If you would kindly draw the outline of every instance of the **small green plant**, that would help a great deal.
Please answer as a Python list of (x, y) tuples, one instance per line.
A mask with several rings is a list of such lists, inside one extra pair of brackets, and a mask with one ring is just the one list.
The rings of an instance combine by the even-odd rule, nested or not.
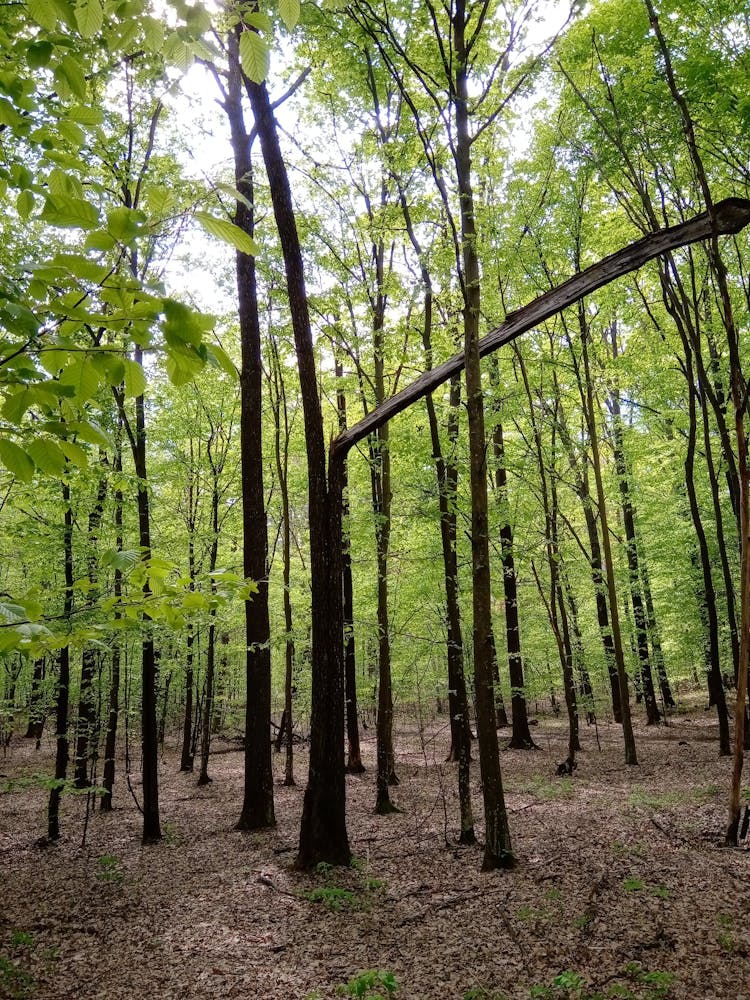
[(12, 960), (0, 954), (0, 996), (6, 996), (12, 1000), (24, 1000), (30, 996), (35, 984), (33, 978), (27, 971), (20, 967)]
[(669, 891), (666, 887), (657, 885), (649, 887), (649, 892), (653, 895), (659, 898), (664, 899), (669, 898)]
[(33, 935), (28, 931), (13, 929), (10, 936), (10, 944), (12, 955), (0, 955), (0, 996), (7, 997), (11, 1000), (25, 1000), (32, 995), (36, 983), (31, 975), (21, 964), (35, 946)]
[(670, 989), (675, 977), (670, 973), (658, 970), (646, 971), (639, 962), (630, 962), (623, 968), (621, 978), (627, 979), (626, 983), (610, 983), (603, 991), (597, 990), (592, 991), (585, 979), (575, 971), (566, 970), (558, 974), (549, 986), (538, 984), (531, 987), (530, 995), (533, 1000), (668, 1000)]
[(33, 945), (33, 935), (27, 931), (13, 929), (11, 933), (11, 947), (15, 949), (18, 948), (31, 948)]
[(121, 861), (116, 855), (103, 855), (98, 858), (98, 868), (95, 876), (101, 881), (120, 885), (125, 877), (121, 869)]
[(568, 777), (553, 781), (544, 776), (535, 776), (532, 780), (523, 790), (535, 795), (539, 798), (545, 800), (552, 800), (573, 797), (574, 791), (574, 787), (572, 779)]
[(521, 922), (528, 923), (546, 919), (553, 914), (544, 910), (537, 909), (528, 905), (521, 905), (516, 912), (516, 919)]
[(367, 998), (367, 1000), (389, 1000), (397, 993), (398, 985), (393, 973), (385, 970), (371, 969), (359, 973), (345, 984), (340, 985), (337, 989), (337, 995), (355, 998)]
[(339, 911), (345, 905), (354, 904), (357, 899), (356, 895), (353, 891), (336, 886), (324, 886), (300, 892), (302, 897), (313, 903), (322, 903), (329, 911)]
[(717, 921), (719, 928), (716, 937), (717, 942), (722, 949), (727, 952), (733, 952), (735, 948), (735, 943), (734, 932), (735, 926), (733, 918), (727, 914), (717, 914)]
[(169, 846), (176, 846), (180, 844), (181, 840), (177, 828), (174, 823), (167, 821), (162, 824), (163, 840)]
[(632, 877), (631, 878), (625, 879), (623, 883), (623, 889), (627, 892), (634, 892), (643, 890), (645, 887), (645, 883), (640, 878)]

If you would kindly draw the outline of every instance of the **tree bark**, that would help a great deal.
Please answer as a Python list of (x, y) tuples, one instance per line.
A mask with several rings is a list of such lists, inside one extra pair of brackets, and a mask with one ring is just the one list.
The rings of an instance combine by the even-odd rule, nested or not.
[[(48, 838), (52, 841), (58, 840), (60, 836), (59, 810), (63, 787), (67, 777), (67, 768), (69, 757), (68, 718), (70, 675), (70, 647), (66, 645), (59, 650), (55, 732), (56, 740), (55, 769), (55, 786), (51, 789), (48, 806)], [(72, 544), (73, 518), (70, 488), (68, 482), (64, 480), (62, 484), (63, 514), (63, 556), (65, 589), (63, 605), (63, 616), (69, 628), (73, 607), (73, 555)]]
[(350, 864), (351, 854), (346, 827), (343, 739), (344, 734), (343, 613), (341, 570), (342, 462), (332, 462), (327, 482), (322, 412), (318, 395), (317, 374), (304, 277), (304, 269), (288, 175), (279, 143), (277, 127), (265, 84), (246, 82), (269, 182), (273, 210), (284, 259), (301, 390), (307, 455), (312, 605), (312, 690), (309, 775), (304, 799), (297, 866), (305, 870), (319, 863)]
[[(268, 602), (267, 534), (264, 490), (261, 416), (263, 399), (261, 338), (258, 314), (255, 262), (253, 258), (238, 251), (236, 255), (236, 270), (241, 348), (240, 395), (241, 471), (243, 506), (244, 574), (256, 583), (258, 590), (251, 600), (245, 601), (246, 669), (245, 755), (243, 805), (235, 828), (243, 830), (275, 826), (272, 765), (270, 624)], [(253, 185), (250, 140), (245, 124), (242, 107), (242, 85), (248, 86), (239, 62), (239, 37), (242, 25), (228, 34), (229, 80), (224, 105), (230, 127), (235, 169), (235, 186), (244, 197), (236, 203), (235, 224), (252, 236), (254, 230)], [(204, 705), (204, 717), (210, 713), (210, 706)]]

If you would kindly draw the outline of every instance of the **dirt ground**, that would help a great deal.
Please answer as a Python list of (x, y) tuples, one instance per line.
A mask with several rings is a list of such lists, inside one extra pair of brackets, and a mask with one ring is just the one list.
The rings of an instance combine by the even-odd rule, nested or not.
[[(197, 788), (195, 775), (179, 774), (175, 747), (168, 748), (161, 766), (160, 793), (164, 838), (156, 847), (139, 845), (140, 817), (120, 773), (113, 814), (91, 814), (83, 841), (85, 798), (65, 796), (62, 842), (43, 846), (47, 792), (37, 787), (7, 789), (9, 780), (53, 770), (51, 739), (38, 750), (18, 737), (0, 764), (0, 936), (0, 996), (42, 1000), (252, 998), (275, 1000), (367, 995), (364, 980), (344, 986), (365, 969), (391, 972), (378, 992), (405, 1000), (528, 1000), (532, 997), (583, 1000), (601, 996), (661, 1000), (750, 999), (750, 853), (722, 846), (731, 761), (718, 758), (714, 715), (700, 711), (674, 716), (669, 727), (636, 728), (640, 766), (625, 767), (619, 727), (583, 727), (579, 767), (572, 779), (555, 777), (555, 764), (565, 757), (563, 722), (544, 718), (534, 730), (538, 751), (504, 751), (502, 762), (517, 867), (513, 871), (481, 874), (482, 847), (457, 847), (456, 765), (445, 763), (449, 737), (446, 720), (400, 720), (395, 736), (400, 784), (393, 793), (402, 813), (374, 816), (374, 733), (364, 734), (365, 775), (347, 777), (349, 835), (357, 864), (351, 869), (299, 874), (292, 870), (307, 763), (304, 746), (295, 747), (296, 788), (276, 787), (276, 829), (248, 835), (233, 831), (242, 800), (242, 754), (217, 739), (210, 786)], [(478, 764), (474, 763), (476, 829), (482, 833)], [(276, 777), (283, 779), (283, 754), (273, 756)]]

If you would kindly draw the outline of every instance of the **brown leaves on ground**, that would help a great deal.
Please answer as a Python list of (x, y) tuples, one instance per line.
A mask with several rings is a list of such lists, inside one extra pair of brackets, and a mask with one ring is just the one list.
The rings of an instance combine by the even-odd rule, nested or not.
[[(375, 816), (374, 744), (364, 739), (365, 775), (347, 777), (349, 830), (356, 866), (304, 875), (292, 871), (306, 769), (304, 748), (295, 748), (298, 786), (276, 788), (276, 829), (244, 835), (233, 830), (242, 799), (242, 753), (220, 752), (211, 759), (212, 784), (198, 789), (195, 775), (181, 774), (174, 747), (166, 753), (160, 772), (164, 841), (141, 848), (139, 815), (120, 773), (114, 813), (91, 815), (83, 848), (84, 798), (64, 797), (63, 842), (46, 848), (36, 842), (45, 829), (46, 791), (16, 786), (0, 795), (0, 994), (40, 1000), (170, 998), (329, 998), (361, 969), (389, 970), (396, 977), (399, 1000), (461, 1000), (465, 997), (526, 1000), (535, 995), (560, 1000), (621, 996), (649, 1000), (708, 1000), (750, 996), (750, 854), (723, 847), (730, 760), (718, 758), (713, 716), (675, 715), (668, 726), (637, 730), (640, 767), (625, 768), (619, 726), (600, 725), (583, 729), (579, 766), (572, 778), (555, 776), (556, 764), (565, 757), (565, 730), (558, 720), (544, 720), (534, 732), (540, 750), (504, 752), (502, 764), (517, 866), (512, 872), (481, 873), (482, 847), (458, 847), (456, 764), (447, 764), (448, 724), (441, 718), (422, 728), (404, 717), (396, 734), (399, 814)], [(52, 741), (39, 750), (18, 739), (0, 769), (10, 779), (52, 770)], [(476, 833), (482, 834), (478, 765), (474, 762)], [(283, 755), (273, 755), (276, 778), (283, 781)]]

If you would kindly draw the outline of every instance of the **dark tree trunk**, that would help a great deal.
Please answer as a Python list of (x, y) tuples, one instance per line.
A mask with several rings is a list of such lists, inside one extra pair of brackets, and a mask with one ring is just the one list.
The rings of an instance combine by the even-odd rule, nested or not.
[[(617, 473), (626, 541), (626, 550), (637, 651), (642, 689), (645, 702), (648, 725), (658, 724), (662, 718), (656, 699), (649, 653), (647, 623), (640, 583), (639, 556), (635, 522), (635, 515), (624, 448), (619, 390), (615, 385), (610, 392), (609, 404), (613, 422), (613, 441), (615, 464)], [(618, 353), (616, 323), (610, 326), (612, 354), (616, 360)]]
[[(342, 517), (345, 527), (342, 540), (342, 586), (344, 641), (345, 697), (347, 745), (348, 749), (346, 768), (347, 773), (360, 774), (365, 770), (361, 757), (356, 678), (356, 656), (354, 632), (354, 607), (351, 559), (351, 548), (348, 524), (349, 509), (348, 498), (348, 478), (346, 465), (343, 469)], [(338, 381), (337, 388), (337, 407), (339, 432), (346, 430), (346, 397), (340, 383), (343, 376), (343, 368), (338, 357), (335, 362), (335, 373)]]
[[(74, 774), (75, 786), (80, 789), (89, 786), (89, 751), (90, 743), (96, 727), (96, 693), (93, 686), (93, 682), (99, 668), (100, 658), (97, 649), (90, 644), (86, 644), (83, 650), (80, 682)], [(98, 557), (97, 549), (99, 532), (101, 525), (108, 486), (107, 478), (104, 471), (106, 458), (104, 453), (100, 451), (100, 471), (95, 502), (89, 514), (87, 537), (87, 567), (89, 587), (88, 596), (93, 603), (97, 600), (98, 590)]]
[[(263, 475), (261, 419), (263, 397), (261, 339), (258, 315), (255, 261), (251, 257), (238, 251), (236, 262), (238, 305), (242, 359), (240, 377), (241, 415), (241, 466), (243, 507), (244, 575), (255, 581), (259, 591), (245, 605), (246, 647), (246, 696), (244, 797), (237, 828), (244, 830), (269, 827), (275, 824), (270, 728), (271, 712), (271, 676), (267, 565), (267, 537)], [(242, 90), (245, 80), (239, 64), (239, 42), (240, 26), (229, 32), (229, 77), (225, 108), (230, 127), (235, 169), (235, 185), (244, 198), (236, 204), (235, 224), (252, 236), (254, 229), (252, 168), (249, 136), (245, 125), (242, 107)], [(204, 705), (204, 719), (210, 708)]]
[(491, 639), (492, 631), (490, 562), (489, 557), (486, 449), (483, 397), (479, 344), (479, 326), (481, 307), (480, 275), (471, 173), (471, 146), (468, 105), (468, 77), (469, 65), (465, 34), (469, 14), (464, 0), (457, 0), (453, 22), (453, 36), (456, 56), (455, 79), (455, 109), (456, 135), (455, 162), (460, 201), (461, 240), (464, 292), (464, 340), (466, 395), (470, 459), (470, 480), (472, 505), (471, 538), (472, 548), (474, 669), (480, 766), (485, 814), (484, 870), (511, 866), (514, 862), (499, 760), (493, 680)]
[[(143, 844), (155, 843), (161, 839), (158, 787), (158, 740), (156, 708), (157, 662), (155, 651), (152, 627), (147, 619), (144, 623), (145, 634), (142, 644), (142, 734)], [(137, 500), (140, 546), (143, 559), (149, 559), (151, 552), (150, 529), (150, 510), (146, 461), (145, 406), (143, 394), (135, 399), (136, 423), (135, 434), (131, 441), (138, 486)], [(143, 596), (146, 603), (151, 595), (150, 585), (147, 578), (143, 586)], [(136, 346), (135, 361), (140, 364), (142, 360), (141, 348)]]
[(192, 772), (194, 764), (192, 749), (192, 732), (194, 703), (193, 694), (195, 681), (194, 674), (194, 631), (192, 623), (188, 622), (186, 628), (185, 673), (185, 700), (183, 721), (180, 772)]
[(666, 668), (661, 640), (661, 634), (657, 623), (647, 564), (641, 550), (640, 570), (647, 620), (648, 633), (650, 638), (655, 670), (663, 703), (666, 709), (674, 708), (675, 704)]
[(583, 367), (583, 400), (586, 426), (590, 444), (601, 528), (601, 545), (606, 578), (608, 601), (611, 623), (611, 630), (619, 688), (625, 758), (625, 763), (634, 766), (638, 763), (630, 710), (628, 683), (623, 651), (613, 562), (599, 448), (596, 415), (588, 352), (588, 341), (589, 333), (584, 303), (582, 299), (578, 303), (578, 321), (581, 338)]
[(212, 780), (208, 773), (208, 768), (210, 753), (211, 726), (213, 710), (215, 673), (215, 643), (216, 637), (215, 610), (212, 609), (208, 633), (208, 639), (206, 657), (205, 689), (203, 705), (202, 721), (200, 767), (197, 783), (200, 787), (209, 784)]
[[(48, 807), (48, 838), (53, 841), (60, 838), (59, 811), (63, 785), (67, 777), (67, 768), (69, 757), (68, 720), (70, 673), (70, 648), (66, 645), (60, 649), (58, 663), (55, 736), (56, 740), (55, 771), (55, 786), (51, 789)], [(73, 611), (73, 554), (72, 547), (73, 517), (69, 484), (63, 480), (62, 487), (63, 509), (63, 552), (65, 591), (63, 606), (64, 621), (69, 622)]]
[(332, 465), (327, 483), (323, 420), (318, 392), (317, 373), (304, 279), (304, 270), (289, 181), (266, 85), (246, 81), (269, 181), (270, 192), (286, 270), (288, 294), (298, 366), (304, 418), (308, 473), (312, 612), (312, 690), (309, 777), (304, 799), (297, 866), (306, 870), (321, 862), (348, 865), (351, 859), (345, 816), (343, 630), (341, 571), (341, 528), (344, 456)]
[(689, 420), (687, 449), (685, 459), (685, 481), (689, 505), (698, 544), (703, 583), (709, 660), (708, 685), (711, 702), (716, 708), (718, 718), (720, 755), (725, 756), (731, 753), (728, 716), (724, 688), (721, 675), (717, 608), (707, 539), (699, 508), (694, 479), (694, 462), (697, 432), (696, 395), (691, 350), (687, 338), (683, 336), (683, 348), (685, 352), (685, 372), (688, 388)]
[(24, 738), (36, 740), (38, 750), (40, 744), (46, 716), (46, 709), (42, 687), (44, 679), (47, 659), (43, 656), (35, 659), (33, 668), (32, 683), (29, 702), (29, 712), (27, 729)]
[[(517, 584), (514, 552), (513, 529), (510, 516), (503, 428), (500, 416), (496, 413), (493, 431), (494, 484), (497, 503), (501, 519), (499, 532), (500, 536), (504, 595), (506, 640), (511, 693), (512, 734), (508, 746), (515, 749), (535, 749), (529, 726), (522, 656)], [(493, 363), (491, 370), (494, 391), (499, 392), (499, 377), (497, 364)]]
[(278, 737), (281, 741), (286, 737), (285, 786), (294, 786), (293, 759), (293, 681), (295, 650), (291, 596), (291, 532), (288, 475), (289, 440), (290, 432), (285, 388), (276, 340), (271, 336), (272, 363), (270, 383), (272, 390), (272, 408), (274, 415), (275, 433), (274, 437), (276, 466), (282, 505), (283, 604), (284, 612), (285, 638), (284, 708)]
[[(115, 774), (115, 760), (119, 710), (120, 667), (121, 649), (119, 636), (116, 631), (113, 637), (111, 655), (108, 718), (105, 740), (104, 766), (102, 783), (105, 791), (101, 799), (100, 809), (104, 812), (111, 812)], [(114, 510), (115, 544), (117, 551), (122, 551), (123, 543), (123, 492), (117, 484), (114, 494)], [(113, 466), (116, 474), (122, 472), (122, 424), (120, 420), (117, 430), (115, 452)], [(122, 570), (114, 568), (113, 594), (117, 602), (122, 597)], [(119, 620), (120, 614), (119, 609), (115, 611), (115, 618)]]

